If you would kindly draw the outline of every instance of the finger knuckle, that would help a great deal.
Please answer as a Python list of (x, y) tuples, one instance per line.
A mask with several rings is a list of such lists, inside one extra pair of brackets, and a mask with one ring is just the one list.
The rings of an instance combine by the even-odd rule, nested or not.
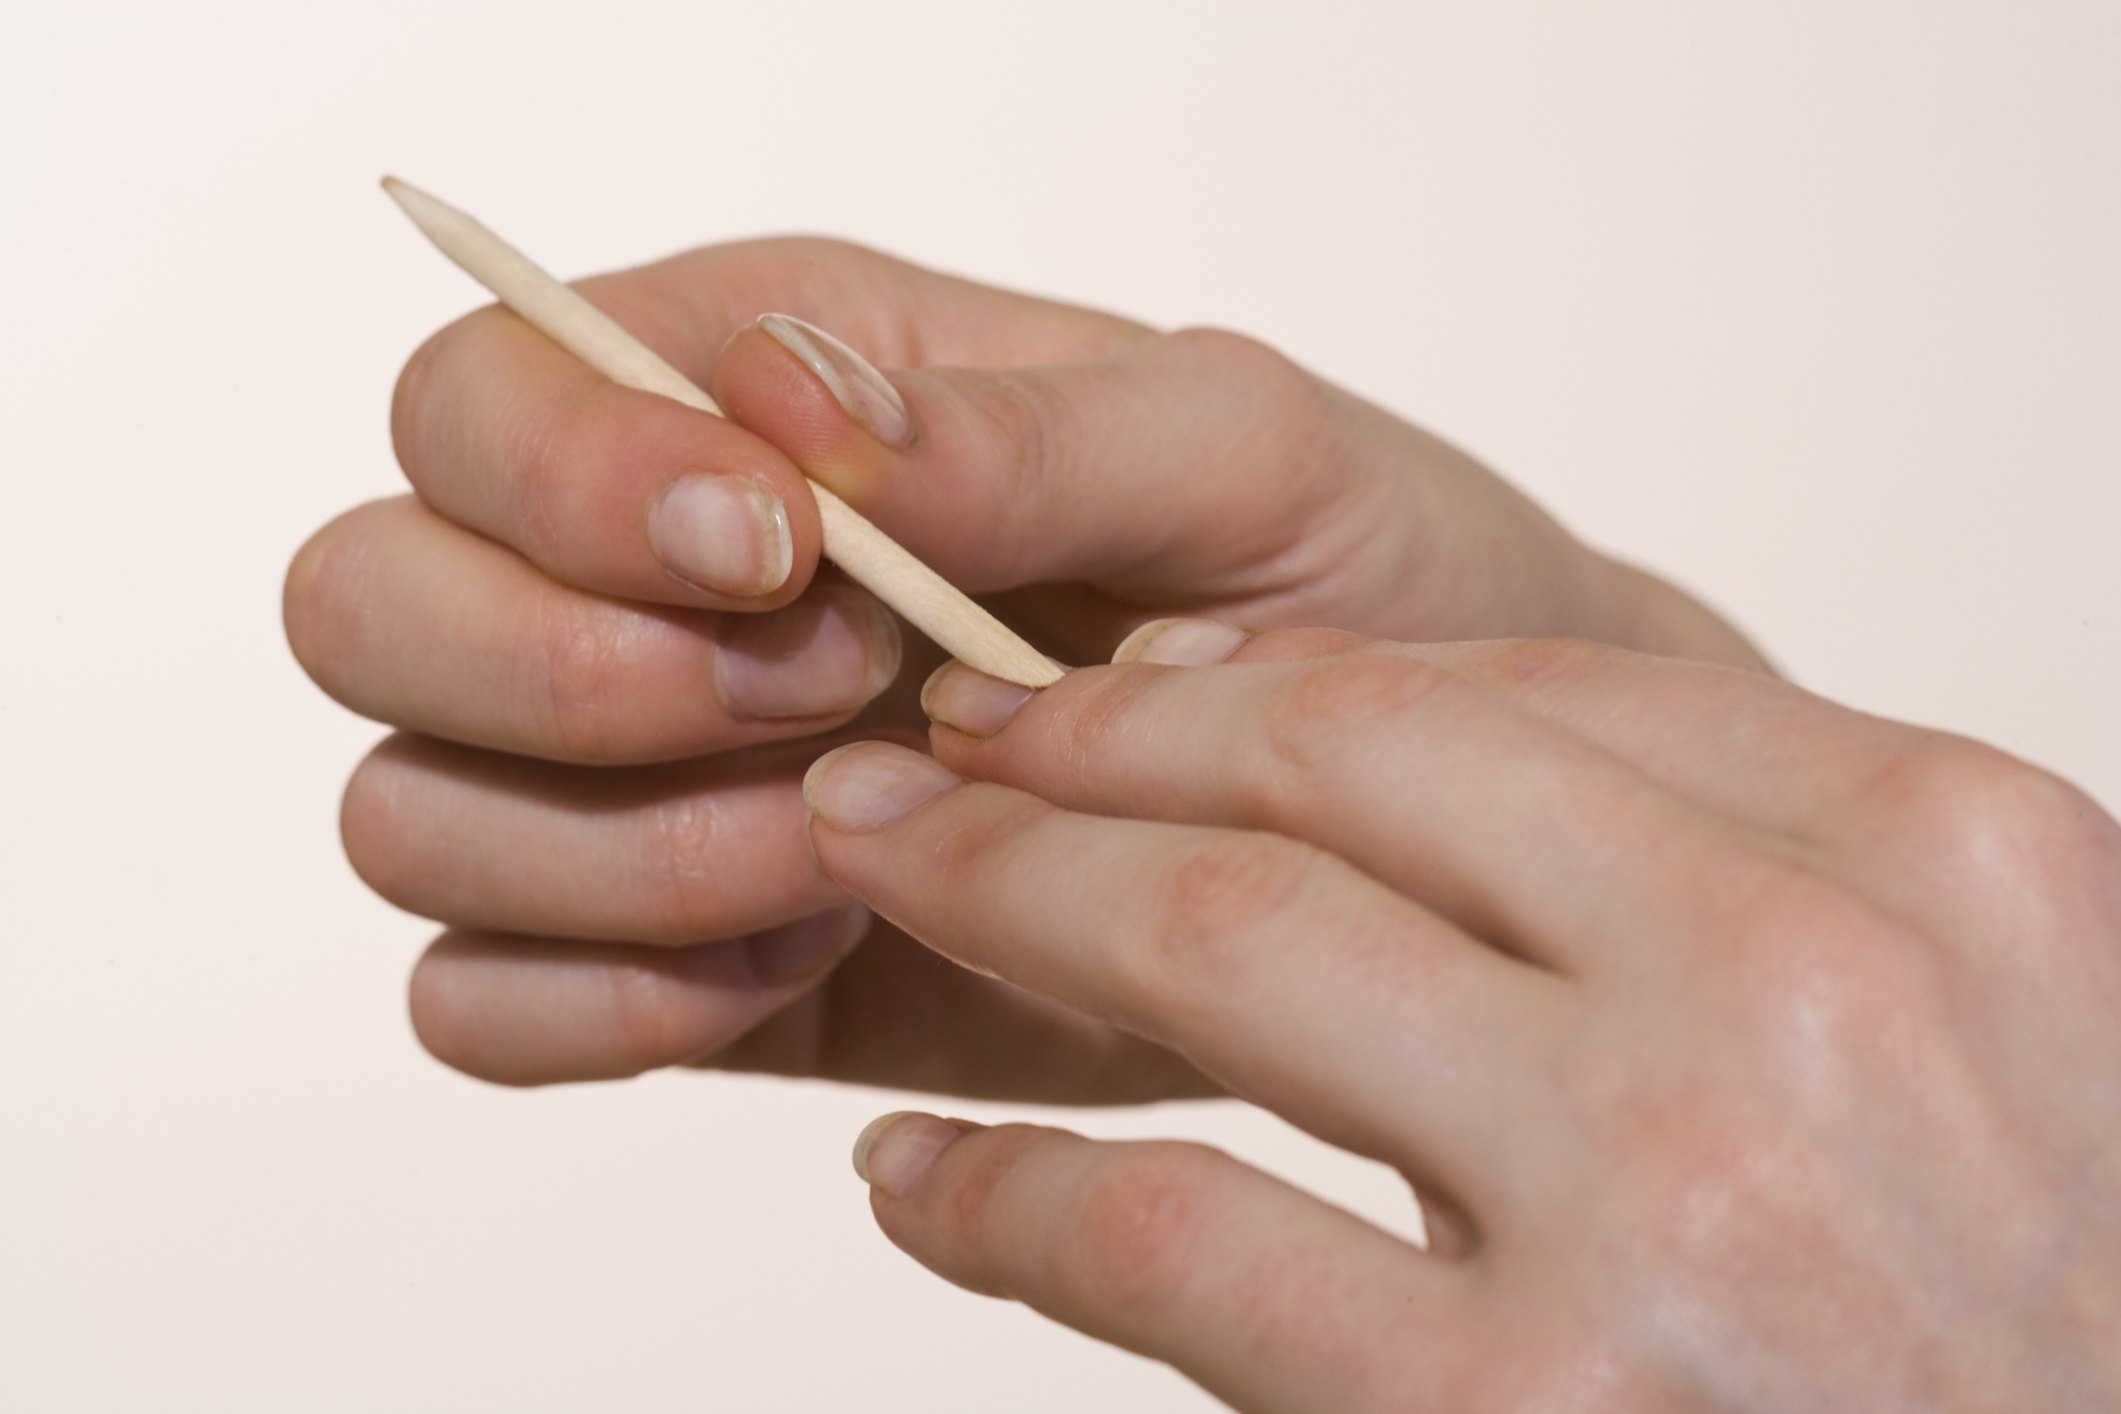
[[(475, 529), (503, 536), (538, 564), (563, 563), (574, 531), (593, 513), (600, 488), (610, 483), (603, 470), (629, 446), (625, 429), (615, 430), (595, 412), (611, 404), (615, 391), (599, 380), (580, 381), (564, 395), (538, 398), (466, 396), (491, 369), (507, 367), (526, 331), (513, 313), (491, 306), (467, 316), (433, 335), (406, 363), (393, 399), (393, 438), (400, 464), (413, 487), (440, 512)], [(468, 460), (483, 473), (476, 481), (466, 475)], [(632, 433), (646, 443), (653, 440), (647, 429)]]
[(1209, 1209), (1218, 1174), (1213, 1151), (1186, 1144), (1159, 1143), (1119, 1147), (1098, 1159), (1079, 1197), (1069, 1240), (1059, 1245), (1058, 1284), (1074, 1304), (1123, 1312), (1160, 1309), (1183, 1297), (1209, 1223)]
[(390, 416), (391, 436), (399, 464), (416, 487), (429, 488), (437, 464), (454, 452), (461, 432), (466, 382), (496, 365), (504, 345), (518, 324), (518, 317), (496, 304), (469, 313), (433, 333), (417, 347), (401, 369), (393, 389)]
[[(514, 482), (501, 490), (502, 508), (491, 513), (499, 523), (489, 528), (499, 531), (530, 560), (549, 569), (566, 569), (581, 528), (596, 523), (596, 503), (600, 489), (614, 483), (607, 471), (616, 460), (612, 443), (577, 400), (573, 406), (559, 402), (513, 417), (497, 449), (498, 463)], [(587, 395), (594, 399), (606, 395), (600, 388)]]
[(1318, 861), (1314, 850), (1289, 838), (1272, 834), (1227, 832), (1208, 836), (1180, 847), (1158, 870), (1151, 885), (1150, 927), (1140, 946), (1131, 951), (1148, 1004), (1165, 1010), (1189, 997), (1207, 995), (1231, 984), (1234, 973), (1246, 966), (1251, 947), (1262, 930), (1272, 930), (1304, 890)]
[(339, 821), (342, 847), (357, 876), (380, 897), (413, 913), (431, 910), (427, 886), (428, 872), (437, 854), (425, 847), (426, 823), (414, 798), (416, 770), (408, 758), (416, 748), (411, 739), (395, 735), (376, 746), (355, 769), (342, 796)]
[(1020, 1225), (1011, 1219), (1009, 1200), (1036, 1152), (1054, 1142), (1054, 1132), (1033, 1125), (1005, 1124), (975, 1134), (953, 1146), (941, 1171), (948, 1181), (942, 1188), (946, 1198), (938, 1214), (946, 1240), (963, 1250), (987, 1253), (1008, 1242)]
[(1120, 740), (1157, 686), (1158, 674), (1144, 671), (1115, 671), (1081, 675), (1067, 684), (1074, 695), (1065, 714), (1058, 767), (1066, 779), (1081, 781), (1097, 777), (1096, 763), (1110, 756), (1113, 741)]
[(1339, 752), (1372, 740), (1380, 730), (1403, 734), (1411, 717), (1439, 694), (1451, 690), (1456, 680), (1446, 669), (1410, 655), (1385, 652), (1359, 651), (1314, 661), (1294, 674), (1262, 703), (1262, 723), (1267, 746), (1276, 761), (1296, 774), (1308, 774), (1320, 768), (1324, 752)]
[(551, 595), (539, 601), (532, 632), (527, 636), (535, 654), (525, 673), (541, 689), (530, 699), (539, 704), (544, 734), (562, 759), (590, 762), (616, 760), (623, 754), (625, 724), (619, 688), (629, 662), (629, 646), (613, 627), (617, 620), (593, 612), (593, 602)]
[(1959, 886), (2020, 894), (2030, 901), (2082, 879), (2109, 873), (2121, 859), (2121, 839), (2112, 820), (2081, 789), (1992, 747), (1942, 737), (1906, 750), (1866, 780), (1861, 795), (1870, 815), (1890, 829), (1895, 847), (1936, 877), (1955, 881)]
[(1219, 327), (1193, 327), (1170, 333), (1150, 346), (1150, 355), (1171, 362), (1189, 385), (1218, 391), (1228, 404), (1227, 426), (1241, 429), (1261, 464), (1285, 467), (1290, 478), (1301, 482), (1324, 481), (1318, 473), (1339, 463), (1343, 410), (1330, 386), (1281, 351), (1255, 338)]
[(811, 232), (791, 232), (702, 249), (700, 253), (724, 259), (752, 260), (777, 272), (790, 272), (799, 276), (807, 268), (833, 269), (843, 266), (862, 266), (886, 261), (890, 259), (875, 248), (840, 236)]
[(1460, 665), (1460, 671), (1473, 678), (1506, 684), (1518, 688), (1564, 688), (1600, 678), (1609, 672), (1622, 650), (1583, 639), (1563, 638), (1533, 638), (1501, 641), (1485, 645)]
[(984, 427), (980, 445), (1004, 449), (1006, 454), (993, 459), (977, 486), (968, 483), (995, 513), (986, 517), (987, 534), (1001, 538), (994, 551), (999, 563), (1013, 563), (1032, 559), (1051, 530), (1044, 517), (1000, 513), (1012, 507), (1051, 506), (1081, 480), (1071, 461), (1072, 450), (1084, 444), (1077, 406), (1045, 377), (1004, 373), (981, 377), (982, 394), (971, 403)]
[(1317, 411), (1322, 384), (1316, 377), (1278, 349), (1254, 337), (1220, 327), (1198, 326), (1174, 331), (1157, 342), (1160, 355), (1202, 373), (1215, 384), (1232, 390), (1277, 422)]
[(1317, 627), (1267, 629), (1255, 634), (1239, 647), (1238, 654), (1244, 662), (1293, 661), (1319, 658), (1359, 649), (1367, 642), (1362, 636), (1346, 630)]
[(479, 1038), (486, 1013), (485, 1000), (473, 981), (477, 968), (465, 966), (468, 939), (462, 934), (446, 933), (433, 942), (417, 962), (408, 983), (407, 1001), (414, 1031), (422, 1046), (441, 1062), (470, 1074), (481, 1074)]
[(642, 841), (634, 856), (640, 871), (639, 887), (645, 900), (644, 936), (656, 942), (689, 942), (712, 932), (727, 903), (727, 888), (717, 861), (728, 836), (729, 818), (724, 801), (713, 792), (687, 792), (652, 806), (642, 819)]
[(357, 659), (365, 622), (358, 609), (364, 598), (361, 589), (372, 541), (367, 532), (370, 507), (362, 507), (338, 517), (317, 531), (297, 552), (284, 579), (282, 601), (283, 625), (291, 651), (304, 671), (329, 695), (344, 701), (349, 667)]
[(689, 989), (665, 968), (620, 958), (603, 968), (605, 983), (604, 1012), (611, 1049), (608, 1055), (613, 1069), (636, 1073), (679, 1063), (702, 1050), (710, 1041), (700, 1030), (700, 1012)]
[(1024, 835), (1050, 807), (1028, 797), (1002, 801), (992, 797), (995, 788), (976, 782), (956, 787), (957, 791), (984, 798), (985, 808), (968, 809), (954, 819), (946, 820), (929, 847), (938, 879), (949, 880), (999, 876), (1010, 869), (1024, 846)]
[(446, 398), (438, 399), (436, 387), (468, 341), (476, 338), (479, 329), (496, 317), (496, 311), (482, 310), (440, 329), (423, 341), (401, 368), (391, 396), (390, 432), (397, 459), (409, 477), (417, 479), (428, 460), (426, 453), (436, 407), (448, 403)]

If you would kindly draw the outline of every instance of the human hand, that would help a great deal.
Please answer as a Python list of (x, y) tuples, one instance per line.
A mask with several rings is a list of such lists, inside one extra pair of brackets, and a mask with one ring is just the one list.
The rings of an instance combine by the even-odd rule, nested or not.
[(889, 1115), (864, 1132), (855, 1158), (889, 1238), (942, 1275), (1173, 1365), (1245, 1411), (2012, 1411), (2121, 1409), (2121, 828), (2071, 786), (1986, 747), (1850, 712), (1767, 678), (1568, 641), (1401, 646), (1315, 630), (1261, 635), (1186, 623), (1148, 626), (1120, 650), (1124, 665), (1080, 670), (1036, 696), (951, 664), (928, 687), (934, 758), (885, 743), (852, 744), (811, 768), (812, 840), (831, 877), (948, 957), (1147, 1039), (1328, 1141), (1399, 1168), (1426, 1200), (1428, 1253), (1211, 1149), (1172, 1143), (1099, 1144), (1055, 1130)]
[[(504, 310), (486, 309), (443, 331), (412, 359), (399, 385), (392, 428), (414, 495), (360, 507), (318, 533), (287, 580), (287, 626), (299, 660), (342, 703), (401, 729), (357, 770), (345, 798), (345, 843), (358, 872), (394, 903), (450, 925), (415, 972), (412, 1017), (430, 1050), (473, 1074), (519, 1083), (622, 1075), (695, 1059), (962, 1092), (1110, 1101), (1198, 1091), (1198, 1076), (1139, 1042), (986, 979), (956, 973), (881, 925), (826, 991), (816, 985), (859, 939), (867, 917), (818, 871), (804, 840), (799, 775), (824, 742), (921, 725), (910, 689), (938, 659), (920, 646), (903, 674), (897, 625), (872, 599), (831, 574), (813, 581), (819, 537), (806, 469), (1064, 658), (1097, 659), (1141, 620), (1178, 608), (1268, 625), (1319, 621), (1409, 638), (1564, 632), (1733, 661), (1752, 661), (1741, 639), (1688, 598), (1579, 546), (1521, 496), (1459, 453), (1238, 336), (1200, 331), (1162, 336), (1108, 315), (987, 289), (833, 242), (783, 239), (708, 249), (586, 284), (592, 297), (719, 398), (731, 422), (606, 382)], [(893, 367), (889, 380), (847, 362), (811, 329), (749, 321), (775, 307), (820, 319)]]

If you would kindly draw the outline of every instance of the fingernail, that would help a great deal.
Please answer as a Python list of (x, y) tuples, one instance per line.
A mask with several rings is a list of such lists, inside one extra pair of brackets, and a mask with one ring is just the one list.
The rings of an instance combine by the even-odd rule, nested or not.
[(865, 907), (855, 906), (803, 919), (747, 937), (742, 944), (754, 978), (763, 986), (775, 987), (801, 981), (821, 972), (853, 950), (867, 932), (872, 917)]
[(833, 586), (815, 589), (790, 606), (772, 613), (728, 616), (722, 626), (714, 662), (715, 691), (723, 706), (735, 717), (758, 720), (782, 720), (850, 714), (872, 699), (896, 678), (901, 658), (901, 641), (895, 619), (878, 603), (860, 590)]
[(932, 720), (977, 737), (989, 737), (1002, 729), (1033, 694), (1031, 689), (987, 675), (958, 662), (947, 662), (926, 680), (919, 700), (924, 713)]
[(875, 831), (896, 822), (917, 807), (960, 783), (959, 778), (930, 758), (903, 747), (874, 741), (853, 743), (828, 753), (812, 764), (804, 779), (803, 794), (809, 809), (832, 827), (857, 834)]
[(1223, 662), (1248, 640), (1249, 634), (1232, 626), (1208, 620), (1173, 618), (1153, 621), (1138, 628), (1123, 641), (1112, 655), (1112, 663), (1140, 663), (1185, 666), (1205, 666)]
[(942, 1152), (964, 1135), (982, 1127), (969, 1122), (948, 1120), (919, 1112), (891, 1112), (872, 1121), (857, 1138), (853, 1155), (854, 1169), (865, 1182), (893, 1197), (903, 1197), (926, 1175)]
[(666, 569), (698, 587), (729, 595), (756, 596), (770, 593), (785, 583), (792, 569), (793, 547), (787, 510), (773, 490), (757, 480), (740, 475), (699, 473), (682, 476), (670, 486), (652, 514), (649, 531), (652, 550)]
[(853, 349), (817, 327), (788, 315), (766, 314), (757, 321), (758, 327), (781, 344), (812, 371), (850, 417), (886, 446), (903, 450), (912, 442), (912, 424), (902, 397), (884, 375)]

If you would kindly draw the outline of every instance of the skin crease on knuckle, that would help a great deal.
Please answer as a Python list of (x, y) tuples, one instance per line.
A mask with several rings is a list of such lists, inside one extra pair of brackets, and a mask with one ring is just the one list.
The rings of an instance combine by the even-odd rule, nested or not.
[(1184, 1299), (1201, 1256), (1201, 1246), (1214, 1233), (1212, 1193), (1219, 1175), (1205, 1152), (1173, 1143), (1123, 1149), (1099, 1162), (1080, 1192), (1055, 1272), (1063, 1297), (1078, 1309), (1107, 1311), (1123, 1323), (1134, 1313), (1152, 1313)]
[(1596, 679), (1612, 671), (1625, 653), (1608, 645), (1570, 637), (1505, 640), (1482, 646), (1478, 653), (1457, 665), (1457, 670), (1468, 677), (1509, 683), (1515, 687), (1562, 695), (1575, 683)]
[(1000, 475), (983, 478), (977, 492), (987, 498), (990, 509), (982, 519), (1003, 538), (993, 560), (1000, 564), (1035, 563), (1048, 530), (1043, 518), (1001, 513), (1011, 506), (1039, 506), (1078, 479), (1066, 461), (1066, 449), (1078, 444), (1081, 434), (1072, 427), (1072, 407), (1066, 399), (1052, 396), (1041, 381), (1002, 376), (992, 382), (989, 396), (974, 405), (988, 424), (984, 443), (1008, 449), (1009, 454), (995, 459), (992, 466)]
[(1419, 659), (1367, 648), (1310, 662), (1268, 695), (1261, 709), (1261, 745), (1279, 766), (1274, 778), (1289, 784), (1311, 781), (1349, 741), (1376, 740), (1381, 730), (1403, 736), (1409, 723), (1420, 721), (1424, 705), (1435, 695), (1461, 689), (1460, 681), (1445, 669)]
[(1365, 1305), (1376, 1298), (1375, 1274), (1359, 1275), (1297, 1244), (1266, 1241), (1235, 1261), (1221, 1238), (1246, 1226), (1247, 1196), (1228, 1158), (1205, 1146), (1169, 1141), (1099, 1144), (1018, 1124), (970, 1135), (947, 1152), (915, 1206), (878, 1202), (885, 1227), (953, 1280), (976, 1291), (1022, 1299), (1110, 1339), (1139, 1349), (1144, 1326), (1184, 1321), (1208, 1262), (1217, 1262), (1225, 1319), (1235, 1323), (1217, 1339), (1241, 1341), (1263, 1363), (1286, 1357), (1332, 1368), (1331, 1408), (1355, 1411), (1409, 1408), (1402, 1396), (1435, 1397), (1432, 1371), (1417, 1384), (1404, 1378), (1399, 1349), (1374, 1343)]
[(296, 552), (283, 586), (283, 621), (289, 645), (300, 666), (327, 694), (342, 702), (347, 695), (345, 664), (359, 661), (360, 640), (367, 629), (361, 606), (369, 600), (362, 587), (368, 573), (368, 551), (373, 542), (363, 529), (377, 508), (373, 502), (340, 515), (319, 530)]
[[(1174, 1142), (1103, 1147), (1030, 1126), (1004, 1125), (977, 1134), (948, 1150), (927, 1187), (937, 1196), (922, 1198), (922, 1246), (936, 1253), (955, 1277), (992, 1292), (1020, 1288), (1010, 1269), (1023, 1261), (1046, 1267), (1052, 1299), (1075, 1313), (1107, 1312), (1121, 1326), (1136, 1313), (1154, 1311), (1182, 1297), (1204, 1240), (1213, 1235), (1205, 1222), (1203, 1190), (1214, 1178), (1211, 1153)], [(1060, 1208), (1048, 1207), (1048, 1187), (1067, 1181), (1048, 1172), (1071, 1174), (1073, 1193)], [(1060, 1239), (1043, 1250), (1024, 1250), (1025, 1235), (1047, 1225)], [(1040, 1228), (1023, 1223), (1024, 1210), (1035, 1205), (1045, 1209)]]
[(632, 854), (642, 875), (637, 884), (643, 897), (652, 900), (658, 941), (681, 944), (700, 941), (707, 922), (727, 907), (733, 886), (717, 866), (717, 857), (732, 825), (721, 796), (711, 791), (684, 793), (656, 805), (643, 816), (641, 845)]
[[(445, 493), (451, 480), (438, 472), (438, 463), (465, 457), (479, 428), (466, 423), (466, 409), (480, 404), (466, 394), (466, 380), (506, 388), (499, 380), (519, 339), (530, 333), (512, 311), (490, 305), (462, 318), (431, 335), (404, 364), (392, 397), (391, 428), (397, 459), (413, 487), (441, 513), (455, 520), (461, 511)], [(554, 522), (536, 509), (547, 502), (546, 489), (558, 487), (568, 479), (564, 457), (557, 455), (553, 440), (567, 419), (544, 405), (512, 399), (514, 405), (498, 418), (509, 440), (500, 460), (517, 468), (517, 504), (527, 515), (511, 528), (534, 555), (552, 547)]]
[(536, 645), (536, 658), (522, 674), (526, 681), (542, 684), (546, 731), (570, 759), (592, 761), (609, 754), (612, 738), (606, 706), (619, 657), (619, 648), (587, 614), (577, 612), (572, 605), (550, 599), (528, 641)]
[(603, 970), (609, 989), (607, 1019), (611, 1034), (620, 1041), (615, 1053), (624, 1058), (622, 1070), (632, 1075), (682, 1062), (697, 1052), (705, 1041), (695, 1008), (688, 1006), (683, 986), (659, 968), (620, 964)]
[(355, 770), (342, 795), (339, 819), (342, 847), (357, 876), (379, 896), (403, 908), (418, 896), (419, 870), (431, 863), (434, 853), (421, 847), (431, 822), (404, 809), (402, 791), (408, 775), (401, 762), (405, 744), (394, 736), (377, 745)]
[(1145, 1027), (1194, 999), (1247, 989), (1244, 971), (1262, 932), (1270, 934), (1312, 883), (1319, 857), (1311, 847), (1271, 834), (1218, 832), (1181, 849), (1159, 867), (1150, 886), (1145, 930), (1119, 953), (1118, 964), (1134, 974), (1135, 1006), (1143, 1012), (1132, 1024)]
[[(668, 468), (687, 451), (685, 412), (655, 405), (584, 370), (559, 395), (529, 396), (504, 379), (524, 342), (544, 340), (510, 311), (490, 306), (434, 334), (402, 371), (393, 408), (393, 431), (400, 465), (421, 497), (447, 518), (510, 543), (543, 567), (567, 566), (582, 553), (583, 527), (602, 523), (609, 498), (606, 487), (629, 484), (620, 467)], [(466, 484), (467, 462), (497, 475), (481, 493)], [(506, 494), (502, 502), (479, 504), (497, 490)]]
[[(1237, 516), (1251, 520), (1242, 537), (1251, 548), (1241, 576), (1224, 590), (1230, 598), (1259, 606), (1285, 622), (1343, 619), (1347, 603), (1391, 603), (1398, 597), (1406, 568), (1426, 559), (1420, 546), (1406, 542), (1405, 530), (1419, 519), (1404, 513), (1412, 477), (1377, 472), (1397, 460), (1377, 446), (1388, 439), (1367, 437), (1370, 409), (1312, 374), (1270, 345), (1217, 327), (1178, 330), (1146, 346), (1143, 357), (1176, 366), (1179, 375), (1196, 387), (1227, 390), (1233, 402), (1219, 409), (1223, 437), (1230, 439), (1229, 462), (1270, 471), (1248, 507), (1219, 500), (1194, 507), (1191, 516), (1204, 522)], [(1374, 584), (1361, 580), (1365, 571), (1378, 577)]]

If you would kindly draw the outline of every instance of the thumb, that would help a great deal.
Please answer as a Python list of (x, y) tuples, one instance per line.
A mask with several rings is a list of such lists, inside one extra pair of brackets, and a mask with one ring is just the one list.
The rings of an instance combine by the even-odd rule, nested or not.
[(1262, 343), (1206, 328), (1131, 340), (1104, 358), (1056, 366), (879, 370), (827, 333), (786, 315), (767, 315), (729, 340), (714, 371), (713, 391), (725, 409), (963, 588), (979, 594), (1042, 586), (1010, 602), (1051, 626), (1071, 615), (1110, 643), (1145, 619), (1173, 611), (1261, 628), (1312, 623), (1413, 641), (1569, 636), (1754, 669), (1758, 653), (1713, 612), (1674, 586), (1585, 548), (1533, 502), (1460, 450), (1313, 375)]
[(1096, 362), (1033, 368), (879, 370), (826, 332), (787, 316), (769, 315), (733, 337), (716, 366), (712, 391), (729, 415), (777, 446), (961, 587), (983, 593), (1053, 582), (1083, 582), (1140, 604), (1236, 604), (1315, 595), (1325, 581), (1347, 581), (1358, 564), (1388, 565), (1401, 586), (1417, 547), (1409, 542), (1416, 488), (1394, 470), (1390, 442), (1429, 438), (1308, 374), (1280, 355), (1242, 336), (1202, 329), (1153, 338)]

